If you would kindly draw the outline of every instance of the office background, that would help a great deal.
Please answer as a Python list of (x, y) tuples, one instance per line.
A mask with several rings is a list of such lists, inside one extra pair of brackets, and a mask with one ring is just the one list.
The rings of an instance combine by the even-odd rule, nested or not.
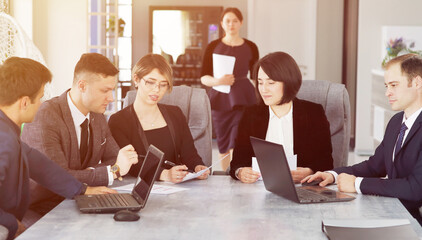
[[(355, 151), (360, 154), (373, 152), (375, 146), (372, 135), (371, 123), (372, 69), (380, 69), (382, 44), (381, 35), (382, 26), (396, 25), (421, 26), (420, 9), (422, 9), (422, 1), (418, 0), (316, 0), (200, 0), (133, 0), (133, 44), (132, 63), (148, 52), (149, 6), (170, 5), (185, 6), (209, 6), (238, 7), (242, 12), (245, 18), (241, 35), (255, 42), (259, 46), (261, 56), (269, 52), (284, 51), (291, 53), (300, 65), (306, 66), (306, 78), (342, 83), (344, 7), (357, 8), (358, 13), (352, 23), (357, 25), (357, 50), (356, 71), (350, 74), (357, 77), (348, 88), (355, 117), (352, 123)], [(10, 0), (10, 14), (16, 19), (43, 54), (47, 65), (53, 74), (53, 96), (58, 95), (71, 86), (73, 74), (73, 67), (82, 53), (87, 51), (87, 37), (88, 33), (87, 0), (60, 1), (54, 0)]]

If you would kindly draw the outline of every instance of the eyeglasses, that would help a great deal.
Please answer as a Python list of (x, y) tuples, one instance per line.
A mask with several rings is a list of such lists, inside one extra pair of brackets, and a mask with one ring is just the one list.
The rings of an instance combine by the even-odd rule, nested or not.
[(158, 81), (149, 80), (142, 78), (143, 81), (144, 79), (145, 85), (146, 87), (151, 90), (155, 88), (156, 87), (158, 87), (159, 90), (164, 89), (164, 90), (168, 88), (169, 86), (169, 84), (166, 80), (165, 82), (163, 81), (159, 83), (156, 82)]

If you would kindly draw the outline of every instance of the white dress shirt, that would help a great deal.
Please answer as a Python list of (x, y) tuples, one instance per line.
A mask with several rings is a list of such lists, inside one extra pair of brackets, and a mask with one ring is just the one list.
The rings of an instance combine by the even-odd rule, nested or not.
[[(81, 130), (82, 130), (80, 125), (86, 120), (84, 119), (88, 119), (88, 124), (89, 122), (90, 113), (89, 113), (85, 116), (75, 105), (70, 96), (70, 90), (67, 94), (67, 99), (68, 105), (70, 110), (74, 125), (78, 142), (78, 146), (80, 149), (81, 137)], [(110, 170), (110, 166), (107, 166), (108, 177), (108, 181), (109, 185), (113, 185), (114, 177)], [(88, 133), (88, 142), (90, 138)]]
[[(415, 121), (421, 112), (422, 111), (422, 107), (415, 112), (408, 118), (406, 120), (406, 117), (404, 113), (402, 123), (404, 122), (407, 127), (407, 130), (406, 130), (404, 135), (402, 144), (404, 143), (407, 137), (409, 132), (413, 125)], [(361, 192), (360, 186), (363, 179), (363, 177), (357, 177), (355, 181), (355, 186), (356, 192), (360, 194)], [(337, 178), (338, 174), (336, 172), (332, 171), (326, 171), (333, 175), (335, 179), (335, 183), (337, 182)], [(392, 159), (394, 163), (395, 153), (395, 149), (394, 149)], [(397, 139), (396, 142), (397, 144), (398, 137), (397, 135)]]
[(266, 141), (272, 142), (274, 143), (283, 145), (286, 156), (290, 156), (294, 155), (293, 148), (293, 118), (292, 114), (293, 110), (293, 103), (288, 113), (284, 116), (280, 118), (274, 113), (269, 105), (269, 120), (268, 127), (266, 135)]

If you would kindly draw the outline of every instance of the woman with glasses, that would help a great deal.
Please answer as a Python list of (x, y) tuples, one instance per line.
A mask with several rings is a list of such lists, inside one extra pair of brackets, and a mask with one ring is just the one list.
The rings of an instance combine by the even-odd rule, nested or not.
[[(148, 54), (140, 59), (133, 68), (132, 73), (132, 78), (137, 89), (136, 97), (134, 103), (114, 114), (110, 118), (109, 123), (110, 129), (115, 140), (121, 147), (132, 144), (138, 154), (145, 155), (149, 144), (152, 144), (165, 153), (164, 159), (173, 164), (173, 166), (167, 165), (165, 170), (160, 174), (160, 180), (178, 183), (182, 181), (189, 171), (196, 172), (200, 171), (206, 168), (196, 150), (191, 133), (180, 107), (168, 105), (158, 103), (167, 92), (171, 92), (173, 84), (172, 75), (172, 70), (167, 61), (161, 55), (153, 54)], [(143, 162), (141, 159), (137, 164), (132, 166), (129, 172), (131, 175), (136, 177)], [(197, 178), (201, 179), (206, 179), (209, 174), (209, 169)]]
[[(259, 57), (258, 48), (254, 43), (240, 36), (240, 31), (243, 21), (243, 16), (239, 9), (235, 8), (226, 8), (223, 12), (221, 18), (221, 25), (225, 32), (225, 36), (209, 43), (204, 54), (201, 76), (201, 83), (209, 87), (221, 85), (230, 85), (230, 92), (226, 93), (217, 91), (212, 88), (208, 91), (212, 110), (213, 127), (215, 131), (220, 155), (222, 169), (225, 171), (229, 166), (231, 157), (225, 157), (232, 152), (237, 132), (238, 125), (243, 112), (244, 107), (252, 105), (256, 103), (254, 88), (248, 77), (248, 71), (252, 72), (252, 67)], [(235, 57), (234, 69), (232, 74), (227, 74), (220, 77), (215, 77), (213, 72), (215, 63), (214, 58), (215, 54), (226, 56)]]
[(319, 171), (332, 170), (333, 164), (331, 138), (329, 124), (322, 106), (318, 104), (300, 99), (296, 97), (302, 83), (302, 75), (296, 62), (289, 54), (282, 52), (275, 52), (267, 55), (258, 61), (253, 72), (253, 78), (256, 83), (256, 89), (260, 96), (260, 103), (246, 109), (240, 123), (232, 160), (230, 167), (230, 173), (232, 177), (246, 183), (256, 182), (260, 178), (260, 173), (252, 169), (252, 159), (255, 155), (250, 142), (250, 136), (252, 136), (283, 145), (287, 158), (297, 155), (297, 169), (291, 171), (293, 180), (297, 183), (307, 176)]

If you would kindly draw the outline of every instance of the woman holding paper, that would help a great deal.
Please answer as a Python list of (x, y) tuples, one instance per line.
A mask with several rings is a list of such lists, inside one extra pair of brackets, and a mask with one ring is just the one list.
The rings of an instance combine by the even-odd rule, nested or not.
[(321, 105), (296, 98), (302, 82), (302, 76), (298, 66), (291, 56), (283, 52), (275, 52), (267, 55), (259, 60), (255, 68), (253, 77), (261, 100), (258, 105), (247, 108), (240, 122), (238, 134), (230, 167), (230, 174), (234, 179), (238, 179), (245, 183), (252, 183), (258, 180), (261, 174), (251, 168), (254, 155), (249, 136), (252, 136), (283, 145), (287, 159), (297, 157), (297, 169), (291, 171), (293, 180), (297, 183), (305, 177), (317, 171), (332, 170), (333, 164), (331, 138), (328, 120)]
[(250, 72), (254, 64), (259, 58), (258, 48), (254, 43), (246, 39), (240, 37), (239, 32), (242, 25), (243, 18), (241, 12), (236, 8), (228, 8), (223, 11), (221, 19), (221, 25), (225, 32), (225, 36), (212, 42), (208, 45), (204, 54), (201, 83), (209, 87), (213, 87), (208, 92), (212, 110), (213, 127), (216, 134), (222, 168), (225, 171), (228, 167), (231, 159), (230, 154), (233, 148), (239, 122), (245, 106), (256, 104), (256, 100), (254, 88), (247, 76), (249, 70)]
[[(148, 54), (139, 60), (134, 67), (132, 71), (132, 78), (137, 89), (136, 97), (134, 103), (114, 114), (110, 117), (109, 126), (113, 136), (120, 147), (132, 144), (138, 154), (145, 156), (149, 144), (152, 144), (164, 152), (164, 159), (167, 160), (166, 169), (161, 172), (160, 180), (169, 181), (175, 183), (180, 183), (188, 173), (188, 170), (198, 172), (207, 168), (203, 163), (194, 145), (193, 139), (185, 118), (180, 108), (176, 106), (167, 105), (158, 103), (166, 93), (171, 91), (173, 86), (172, 73), (172, 69), (166, 60), (161, 55), (155, 54)], [(139, 160), (137, 164), (132, 166), (129, 172), (131, 175), (136, 177), (143, 162)], [(211, 171), (207, 170), (197, 179), (206, 179)]]

